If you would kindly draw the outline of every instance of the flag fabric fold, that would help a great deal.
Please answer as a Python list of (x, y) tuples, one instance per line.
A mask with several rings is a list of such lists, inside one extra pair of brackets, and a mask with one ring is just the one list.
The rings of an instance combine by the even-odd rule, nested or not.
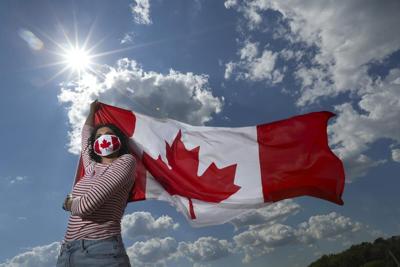
[[(170, 119), (157, 119), (138, 113), (102, 103), (95, 115), (95, 124), (112, 123), (119, 127), (130, 139), (131, 150), (137, 161), (134, 186), (129, 197), (130, 202), (148, 199), (157, 199), (169, 202), (182, 212), (193, 226), (204, 226), (224, 223), (252, 208), (257, 208), (276, 201), (302, 196), (312, 196), (341, 205), (345, 176), (342, 161), (329, 149), (326, 129), (328, 121), (334, 114), (326, 111), (310, 113), (275, 122), (255, 126), (234, 128), (220, 127), (194, 126)], [(81, 161), (78, 165), (75, 182), (79, 182), (85, 172)]]

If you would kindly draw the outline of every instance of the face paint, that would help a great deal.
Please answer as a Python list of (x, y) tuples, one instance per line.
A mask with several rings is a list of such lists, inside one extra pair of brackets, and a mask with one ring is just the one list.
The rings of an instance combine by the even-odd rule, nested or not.
[(98, 138), (96, 140), (94, 143), (94, 151), (97, 155), (102, 156), (107, 156), (119, 150), (121, 146), (121, 144), (120, 140), (117, 136), (105, 134), (106, 135), (102, 135)]

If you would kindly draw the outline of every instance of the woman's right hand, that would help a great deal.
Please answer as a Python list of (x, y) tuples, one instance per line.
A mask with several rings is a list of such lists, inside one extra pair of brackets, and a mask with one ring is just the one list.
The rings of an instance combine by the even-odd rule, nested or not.
[(94, 125), (94, 119), (96, 111), (98, 110), (100, 105), (99, 104), (98, 100), (97, 99), (91, 103), (90, 106), (90, 111), (87, 118), (86, 119), (85, 124), (93, 127)]
[(66, 211), (70, 211), (71, 210), (72, 200), (73, 199), (72, 194), (68, 194), (63, 203), (63, 204), (62, 208)]

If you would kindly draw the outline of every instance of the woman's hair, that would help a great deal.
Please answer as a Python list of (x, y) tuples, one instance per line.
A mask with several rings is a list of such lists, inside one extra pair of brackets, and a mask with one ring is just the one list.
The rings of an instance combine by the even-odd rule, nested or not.
[(105, 124), (101, 124), (96, 126), (93, 130), (88, 140), (89, 146), (89, 154), (91, 158), (95, 161), (99, 163), (101, 162), (101, 156), (98, 155), (94, 152), (93, 147), (96, 137), (97, 130), (103, 127), (107, 127), (111, 129), (120, 140), (121, 142), (121, 146), (119, 150), (118, 151), (118, 157), (124, 154), (130, 154), (129, 150), (128, 139), (126, 135), (115, 125), (111, 123), (107, 123)]

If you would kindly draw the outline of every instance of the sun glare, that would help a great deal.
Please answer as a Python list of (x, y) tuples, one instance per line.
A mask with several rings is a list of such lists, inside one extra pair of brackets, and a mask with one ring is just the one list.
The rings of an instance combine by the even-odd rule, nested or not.
[[(102, 74), (99, 70), (100, 65), (95, 60), (100, 57), (133, 49), (138, 46), (131, 46), (113, 50), (106, 51), (101, 53), (94, 53), (97, 47), (107, 39), (105, 37), (89, 47), (90, 39), (95, 23), (90, 28), (82, 43), (79, 42), (78, 26), (75, 21), (74, 25), (75, 29), (75, 40), (69, 38), (67, 32), (61, 24), (61, 30), (65, 38), (63, 42), (58, 41), (45, 32), (39, 31), (44, 37), (54, 45), (55, 50), (51, 49), (45, 50), (57, 56), (58, 60), (39, 66), (37, 68), (41, 68), (57, 66), (62, 66), (62, 68), (46, 81), (49, 82), (61, 75), (68, 73), (67, 80), (74, 79), (82, 79), (85, 74), (89, 73), (96, 76), (102, 76)], [(43, 41), (34, 39), (31, 34), (29, 34), (21, 30), (20, 35), (26, 42), (33, 43), (33, 49), (42, 50), (44, 46)]]
[(85, 70), (89, 67), (91, 63), (90, 58), (91, 58), (87, 51), (85, 51), (82, 49), (73, 48), (65, 53), (64, 57), (68, 66), (71, 70), (80, 72)]

